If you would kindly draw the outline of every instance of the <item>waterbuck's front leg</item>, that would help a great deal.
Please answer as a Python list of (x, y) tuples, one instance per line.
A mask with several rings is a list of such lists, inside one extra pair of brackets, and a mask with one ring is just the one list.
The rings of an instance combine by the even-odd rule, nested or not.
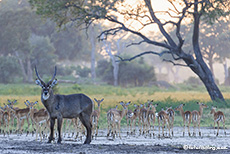
[(50, 118), (50, 134), (49, 138), (48, 143), (51, 143), (52, 140), (54, 140), (54, 136), (53, 138), (54, 134), (54, 128), (55, 122), (55, 118)]
[(58, 141), (56, 142), (60, 144), (62, 140), (61, 137), (61, 131), (63, 119), (61, 115), (60, 117), (57, 118), (57, 125), (58, 123), (57, 127), (58, 133), (59, 137), (58, 135)]

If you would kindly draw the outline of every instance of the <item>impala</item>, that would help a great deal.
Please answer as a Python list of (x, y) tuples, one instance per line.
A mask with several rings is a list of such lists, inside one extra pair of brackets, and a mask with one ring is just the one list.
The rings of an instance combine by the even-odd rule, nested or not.
[(159, 134), (159, 138), (160, 136), (160, 123), (162, 126), (162, 134), (164, 138), (165, 134), (164, 136), (164, 130), (165, 124), (166, 124), (169, 131), (169, 135), (170, 137), (170, 132), (169, 121), (169, 117), (167, 113), (165, 113), (167, 112), (163, 110), (159, 112), (158, 115), (158, 120)]
[(48, 112), (50, 117), (50, 134), (49, 138), (48, 143), (51, 143), (52, 140), (54, 140), (54, 129), (55, 119), (57, 119), (58, 140), (57, 143), (61, 143), (61, 130), (62, 126), (63, 118), (68, 118), (70, 119), (79, 117), (82, 123), (85, 127), (87, 131), (87, 136), (85, 142), (84, 140), (84, 144), (90, 144), (91, 141), (92, 125), (90, 120), (93, 109), (93, 101), (87, 96), (83, 94), (59, 95), (61, 94), (54, 95), (52, 88), (57, 84), (57, 79), (55, 79), (56, 73), (56, 67), (52, 78), (49, 82), (45, 83), (40, 77), (36, 67), (35, 66), (36, 77), (37, 75), (36, 84), (42, 87), (41, 95), (41, 100)]
[(168, 133), (171, 133), (172, 137), (173, 135), (173, 130), (174, 116), (175, 114), (173, 109), (172, 108), (171, 106), (170, 108), (167, 108), (166, 111), (167, 115), (168, 113), (169, 119), (169, 125), (171, 132)]
[(148, 117), (150, 109), (150, 103), (152, 102), (148, 101), (147, 106), (147, 108), (145, 107), (140, 110), (140, 115), (142, 123), (143, 129), (143, 135), (148, 133), (149, 130), (149, 126)]
[[(25, 101), (24, 104), (28, 107), (26, 108), (20, 109), (16, 109), (11, 107), (11, 110), (12, 112), (15, 116), (17, 120), (17, 133), (22, 134), (22, 130), (21, 130), (24, 123), (25, 118), (26, 119), (28, 124), (28, 129), (30, 126), (29, 117), (29, 113), (30, 109), (28, 108), (30, 107)], [(27, 131), (27, 136), (29, 132), (30, 131)]]
[[(154, 127), (155, 123), (156, 113), (155, 114), (156, 110), (156, 106), (157, 108), (158, 104), (153, 105), (152, 103), (148, 104), (150, 105), (150, 108), (148, 116), (148, 121), (150, 129), (149, 131), (151, 131), (151, 124), (152, 122), (153, 130), (153, 137), (155, 135), (154, 132)], [(151, 138), (151, 134), (150, 132), (150, 136)]]
[[(11, 125), (13, 129), (14, 127), (14, 122), (16, 117), (15, 116), (14, 112), (12, 111), (11, 110), (10, 115)], [(17, 100), (12, 101), (8, 100), (7, 99), (8, 103), (8, 106), (9, 104), (10, 108), (13, 108), (15, 110), (20, 109), (17, 107), (12, 107), (16, 104)]]
[(93, 111), (91, 119), (92, 123), (92, 128), (93, 136), (95, 136), (95, 140), (98, 134), (98, 123), (100, 116), (100, 106), (104, 99), (104, 98), (100, 100), (97, 100), (96, 98), (94, 99), (97, 104), (98, 107), (97, 110), (95, 110)]
[(215, 123), (217, 123), (218, 127), (217, 133), (216, 136), (220, 135), (219, 134), (219, 124), (221, 120), (223, 123), (224, 133), (226, 136), (225, 125), (225, 116), (223, 112), (221, 111), (216, 111), (218, 112), (215, 111), (217, 107), (214, 107), (212, 106), (210, 114), (213, 114), (214, 116), (214, 131), (215, 129)]
[[(140, 112), (140, 106), (135, 104), (134, 105), (135, 108), (133, 112), (129, 110), (126, 117), (128, 127), (128, 131), (130, 127), (131, 136), (133, 134), (135, 134), (136, 120), (139, 116)], [(132, 128), (132, 127), (134, 123), (134, 132)]]
[[(110, 131), (113, 137), (113, 139), (115, 138), (115, 134), (116, 134), (118, 130), (119, 136), (121, 139), (120, 130), (120, 123), (124, 116), (127, 114), (128, 110), (128, 105), (132, 102), (129, 102), (125, 104), (124, 102), (120, 102), (121, 106), (122, 104), (123, 109), (122, 111), (115, 109), (110, 109), (107, 113), (108, 126), (108, 130), (107, 137), (108, 137), (110, 133)], [(117, 126), (117, 131), (116, 129)]]
[(41, 127), (42, 123), (44, 126), (44, 130), (46, 129), (49, 119), (49, 115), (47, 111), (43, 108), (39, 110), (34, 112), (32, 108), (32, 110), (30, 110), (30, 116), (32, 120), (32, 122), (36, 127), (36, 141), (38, 137), (38, 132), (39, 130), (40, 138), (41, 142), (42, 140), (42, 134), (41, 129), (42, 125)]
[(192, 120), (194, 127), (194, 128), (193, 136), (195, 136), (196, 126), (198, 125), (199, 132), (199, 136), (201, 136), (200, 127), (200, 122), (203, 112), (203, 108), (207, 108), (208, 106), (202, 103), (197, 102), (198, 105), (199, 103), (199, 111), (196, 110), (192, 111)]
[(191, 111), (185, 111), (184, 113), (183, 106), (185, 106), (185, 104), (182, 104), (175, 108), (176, 111), (180, 111), (180, 113), (183, 119), (184, 128), (183, 131), (183, 137), (185, 134), (185, 126), (187, 123), (188, 132), (189, 136), (191, 136), (189, 128), (191, 121), (191, 116), (192, 118), (191, 113)]
[(9, 130), (10, 116), (10, 110), (11, 112), (9, 105), (7, 105), (3, 104), (5, 105), (3, 109), (2, 107), (1, 109), (3, 113), (2, 118), (4, 127), (3, 131), (4, 137), (7, 132), (8, 136), (10, 131)]

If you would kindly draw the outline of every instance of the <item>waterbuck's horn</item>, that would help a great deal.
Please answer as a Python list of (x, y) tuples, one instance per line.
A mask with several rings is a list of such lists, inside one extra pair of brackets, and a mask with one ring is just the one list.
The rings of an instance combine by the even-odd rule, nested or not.
[(55, 65), (55, 70), (52, 78), (49, 82), (49, 83), (53, 83), (51, 82), (55, 79), (57, 67)]
[(36, 65), (35, 68), (36, 75), (41, 82), (43, 85), (44, 83), (44, 82), (40, 77), (37, 70)]

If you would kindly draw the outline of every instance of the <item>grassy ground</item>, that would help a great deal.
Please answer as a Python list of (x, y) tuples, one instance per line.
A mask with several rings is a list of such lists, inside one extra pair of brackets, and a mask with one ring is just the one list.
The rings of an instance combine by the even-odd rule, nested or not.
[[(174, 108), (182, 103), (186, 104), (183, 110), (199, 110), (199, 106), (195, 103), (198, 101), (204, 102), (210, 107), (213, 105), (218, 106), (218, 108), (224, 112), (226, 116), (226, 125), (230, 127), (230, 119), (229, 121), (230, 113), (230, 87), (220, 87), (226, 100), (226, 103), (222, 102), (212, 102), (210, 99), (208, 94), (203, 86), (199, 86), (195, 87), (186, 85), (177, 85), (169, 89), (162, 89), (155, 87), (144, 87), (126, 88), (116, 87), (105, 85), (100, 86), (98, 85), (84, 85), (62, 84), (60, 83), (55, 89), (56, 92), (61, 94), (84, 93), (91, 98), (95, 98), (99, 99), (104, 98), (104, 101), (101, 106), (101, 117), (99, 121), (99, 128), (106, 128), (107, 124), (106, 119), (106, 113), (111, 107), (115, 107), (121, 101), (125, 102), (130, 101), (132, 102), (128, 109), (134, 109), (133, 104), (140, 104), (145, 103), (149, 100), (154, 100), (154, 103), (158, 103), (157, 111), (159, 111), (163, 108), (172, 106)], [(4, 103), (7, 103), (7, 99), (13, 100), (14, 99), (18, 100), (16, 106), (20, 108), (26, 107), (24, 103), (25, 100), (33, 101), (37, 101), (39, 102), (36, 108), (42, 108), (43, 106), (40, 99), (41, 88), (34, 84), (0, 84), (0, 104), (2, 107)], [(211, 127), (213, 124), (213, 115), (210, 115), (210, 108), (208, 109), (204, 109), (203, 117), (201, 122), (201, 126)], [(182, 119), (178, 112), (176, 112), (175, 122), (175, 126), (182, 126)], [(122, 120), (122, 125), (126, 125), (125, 119)], [(119, 109), (123, 108), (119, 105)]]

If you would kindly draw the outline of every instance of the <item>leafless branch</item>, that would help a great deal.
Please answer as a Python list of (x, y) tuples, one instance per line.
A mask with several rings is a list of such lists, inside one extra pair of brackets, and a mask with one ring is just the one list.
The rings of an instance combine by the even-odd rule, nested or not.
[(125, 59), (117, 55), (115, 56), (117, 57), (121, 60), (118, 61), (131, 61), (137, 58), (147, 54), (151, 54), (158, 55), (160, 57), (161, 57), (165, 54), (170, 54), (171, 52), (167, 50), (168, 51), (163, 51), (159, 53), (160, 52), (150, 51), (143, 52), (130, 58)]
[(175, 62), (171, 60), (163, 59), (164, 62), (169, 62), (173, 64), (174, 66), (178, 66), (189, 67), (189, 66), (184, 64), (176, 63)]

